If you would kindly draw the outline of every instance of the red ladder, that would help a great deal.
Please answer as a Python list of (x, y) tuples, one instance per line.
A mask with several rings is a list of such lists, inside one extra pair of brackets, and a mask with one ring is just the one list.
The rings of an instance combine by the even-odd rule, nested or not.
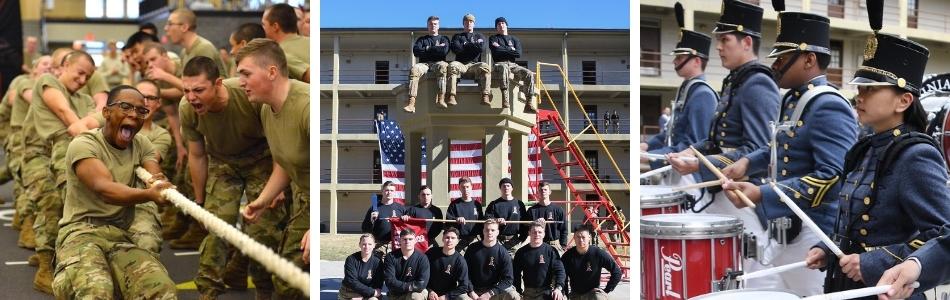
[[(618, 210), (601, 185), (579, 147), (571, 138), (557, 111), (539, 109), (537, 115), (539, 124), (533, 128), (534, 133), (544, 144), (544, 150), (548, 155), (571, 194), (572, 199), (562, 202), (572, 204), (571, 210), (567, 213), (568, 217), (578, 207), (582, 208), (586, 217), (585, 224), (590, 224), (594, 229), (599, 240), (603, 242), (604, 248), (615, 260), (623, 272), (624, 279), (628, 279), (630, 257), (629, 253), (630, 241), (629, 233), (625, 230), (626, 221), (624, 215)], [(577, 176), (572, 176), (566, 172), (565, 167), (577, 167), (583, 171), (583, 175)], [(591, 189), (580, 189), (574, 185), (579, 182), (590, 183)], [(568, 153), (568, 161), (562, 162), (554, 155), (560, 153)], [(612, 221), (615, 227), (609, 230), (600, 226), (607, 221)], [(606, 209), (607, 216), (600, 216), (596, 213), (602, 208)], [(596, 200), (587, 200), (589, 195), (596, 195)], [(554, 140), (560, 140), (560, 145), (555, 148)], [(548, 129), (542, 132), (541, 128)]]

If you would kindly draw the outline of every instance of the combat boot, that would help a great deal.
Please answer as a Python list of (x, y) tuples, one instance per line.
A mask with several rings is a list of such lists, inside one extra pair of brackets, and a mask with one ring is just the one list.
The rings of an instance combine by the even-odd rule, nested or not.
[(39, 256), (37, 253), (33, 253), (28, 259), (28, 265), (35, 267), (37, 267), (39, 264)]
[(18, 247), (29, 249), (34, 249), (36, 246), (35, 237), (35, 233), (33, 229), (34, 221), (34, 217), (30, 216), (26, 217), (22, 223), (21, 229), (17, 243)]
[(456, 96), (457, 95), (451, 94), (450, 93), (448, 101), (445, 103), (451, 106), (453, 106), (457, 105)]
[(192, 221), (190, 226), (187, 232), (178, 239), (174, 240), (169, 243), (169, 247), (173, 249), (184, 249), (197, 250), (204, 239), (208, 233), (200, 223), (196, 221)]
[(444, 100), (445, 96), (444, 94), (440, 94), (436, 95), (436, 102), (435, 100), (436, 105), (440, 107), (441, 108), (447, 108), (447, 105)]
[(410, 113), (414, 113), (415, 111), (415, 100), (416, 100), (414, 96), (410, 96), (408, 100), (408, 104), (403, 108), (404, 111)]
[(532, 95), (531, 99), (527, 100), (526, 103), (524, 110), (525, 113), (536, 113), (537, 111), (538, 104), (535, 97)]
[(52, 270), (53, 251), (47, 251), (38, 251), (39, 265), (33, 281), (33, 288), (39, 291), (52, 295), (53, 291), (51, 286), (53, 277)]
[(481, 104), (486, 105), (491, 105), (491, 94), (483, 94), (481, 100)]
[(241, 253), (240, 251), (234, 250), (232, 255), (231, 255), (225, 268), (223, 278), (224, 283), (229, 289), (236, 290), (246, 290), (248, 286), (248, 257)]
[(22, 225), (22, 221), (20, 217), (19, 211), (14, 211), (14, 213), (11, 222), (11, 228), (18, 231), (20, 230)]

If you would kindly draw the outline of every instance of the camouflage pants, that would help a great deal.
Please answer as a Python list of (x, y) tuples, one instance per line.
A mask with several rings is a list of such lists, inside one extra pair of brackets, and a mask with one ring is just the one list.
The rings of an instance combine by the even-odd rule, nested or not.
[(345, 285), (341, 285), (338, 293), (337, 300), (348, 300), (356, 298), (359, 298), (367, 300), (378, 300), (381, 298), (375, 297), (364, 297), (351, 288)]
[[(496, 294), (490, 297), (491, 300), (520, 300), (521, 297), (513, 286), (510, 286), (501, 293)], [(488, 292), (492, 288), (475, 288), (474, 291), (477, 295), (481, 295)]]
[[(0, 142), (6, 143), (10, 135), (11, 131), (9, 120), (9, 118), (6, 120), (0, 120)], [(0, 184), (3, 184), (13, 179), (12, 171), (8, 164), (0, 164)], [(11, 153), (8, 148), (4, 147), (6, 159), (9, 163), (11, 157)]]
[[(239, 206), (243, 194), (250, 200), (257, 199), (271, 173), (272, 163), (269, 157), (247, 165), (233, 166), (217, 161), (213, 158), (209, 158), (208, 175), (204, 208), (228, 224), (237, 224), (239, 216)], [(229, 244), (215, 234), (209, 234), (203, 241), (200, 247), (199, 269), (195, 281), (199, 292), (219, 294), (224, 293), (225, 287), (222, 277), (228, 257)], [(282, 208), (266, 210), (256, 223), (246, 225), (244, 230), (251, 238), (272, 249), (277, 249), (282, 234), (279, 224), (285, 217), (287, 211)], [(273, 291), (274, 287), (269, 273), (258, 263), (252, 260), (249, 265), (249, 275), (258, 290)]]
[(32, 203), (27, 196), (26, 190), (23, 179), (22, 167), (23, 161), (23, 145), (22, 134), (17, 127), (7, 138), (5, 146), (7, 165), (13, 177), (14, 183), (13, 188), (15, 200), (14, 201), (16, 211), (22, 219), (34, 215), (35, 211), (35, 203)]
[[(71, 138), (68, 134), (62, 134), (52, 139), (49, 158), (42, 157), (33, 159), (46, 159), (47, 163), (46, 168), (51, 176), (41, 179), (37, 182), (38, 186), (38, 214), (34, 226), (36, 237), (37, 251), (50, 250), (55, 249), (55, 243), (57, 234), (59, 230), (58, 221), (62, 218), (63, 210), (63, 200), (65, 195), (66, 171), (65, 153)], [(53, 179), (51, 182), (49, 178)]]
[(595, 289), (584, 293), (576, 293), (572, 292), (568, 295), (568, 299), (573, 300), (608, 300), (608, 297), (606, 293), (599, 289)]
[(63, 205), (58, 192), (56, 190), (54, 184), (50, 179), (52, 176), (49, 166), (49, 157), (41, 154), (37, 154), (30, 158), (25, 158), (22, 168), (23, 178), (24, 184), (27, 190), (27, 198), (34, 202), (36, 206), (34, 228), (36, 240), (36, 251), (53, 251), (58, 230), (58, 221), (61, 217)]
[(532, 71), (513, 62), (499, 62), (495, 64), (495, 69), (494, 74), (497, 74), (503, 94), (507, 94), (511, 83), (516, 83), (521, 82), (521, 91), (529, 100), (536, 95), (535, 84), (535, 75)]
[(52, 285), (56, 299), (112, 299), (119, 294), (124, 299), (176, 299), (176, 287), (161, 262), (147, 251), (137, 247), (131, 242), (130, 233), (117, 227), (108, 225), (98, 226), (83, 222), (77, 222), (64, 226), (58, 238), (57, 261)]
[(129, 231), (132, 240), (135, 245), (142, 249), (149, 251), (154, 257), (159, 258), (159, 254), (162, 245), (161, 226), (159, 221), (158, 206), (153, 202), (136, 204), (133, 220), (129, 227)]
[(448, 63), (441, 61), (436, 62), (431, 62), (425, 63), (423, 62), (414, 64), (410, 70), (409, 96), (416, 97), (418, 92), (418, 84), (420, 79), (429, 71), (434, 71), (434, 76), (436, 76), (438, 84), (438, 89), (437, 93), (440, 95), (444, 95), (446, 88), (446, 79), (448, 71)]
[[(309, 221), (310, 217), (309, 211), (310, 205), (309, 192), (294, 190), (290, 220), (282, 238), (278, 253), (283, 257), (302, 269), (304, 271), (309, 273), (309, 264), (305, 264), (302, 259), (301, 241), (306, 231), (310, 229)], [(308, 299), (303, 295), (302, 291), (289, 286), (287, 282), (279, 278), (275, 275), (273, 278), (277, 294), (279, 299)], [(312, 251), (317, 249), (311, 244)]]
[(474, 79), (478, 84), (481, 89), (482, 94), (490, 94), (490, 77), (491, 71), (488, 64), (483, 62), (474, 62), (466, 64), (460, 62), (454, 61), (449, 64), (449, 76), (448, 87), (450, 95), (456, 95), (457, 85), (459, 77), (463, 79)]

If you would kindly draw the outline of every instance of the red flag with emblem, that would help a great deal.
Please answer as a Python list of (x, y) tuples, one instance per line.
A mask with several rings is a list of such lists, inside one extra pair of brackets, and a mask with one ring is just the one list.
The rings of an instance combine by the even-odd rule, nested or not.
[(389, 219), (392, 226), (392, 249), (398, 251), (400, 248), (401, 240), (399, 234), (403, 229), (408, 229), (416, 233), (416, 249), (424, 253), (429, 247), (427, 237), (426, 223), (425, 219), (411, 218), (407, 221), (403, 221), (401, 218), (395, 217)]

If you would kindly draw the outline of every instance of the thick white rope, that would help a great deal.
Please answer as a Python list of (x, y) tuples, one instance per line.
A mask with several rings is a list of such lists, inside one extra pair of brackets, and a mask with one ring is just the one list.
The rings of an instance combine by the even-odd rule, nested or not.
[[(220, 237), (254, 260), (258, 262), (271, 272), (289, 283), (292, 287), (302, 290), (306, 296), (310, 297), (310, 277), (308, 273), (304, 272), (294, 264), (275, 253), (270, 249), (249, 237), (231, 225), (218, 218), (193, 202), (174, 189), (166, 189), (162, 191), (162, 196), (206, 227), (208, 231)], [(146, 183), (152, 176), (148, 171), (140, 167), (136, 169), (137, 176)]]

